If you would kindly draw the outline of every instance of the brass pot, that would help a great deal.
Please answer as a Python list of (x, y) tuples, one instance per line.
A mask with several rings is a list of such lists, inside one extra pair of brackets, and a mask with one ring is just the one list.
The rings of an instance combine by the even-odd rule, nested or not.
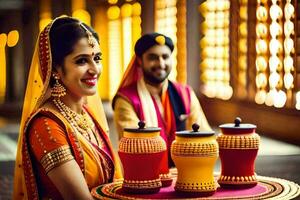
[(171, 155), (176, 167), (178, 171), (178, 175), (175, 187), (175, 191), (183, 193), (187, 195), (191, 194), (195, 194), (198, 196), (205, 196), (212, 195), (216, 190), (216, 185), (213, 174), (214, 166), (218, 157), (218, 145), (215, 137), (214, 132), (206, 131), (198, 132), (199, 126), (196, 124), (192, 125), (193, 131), (184, 131), (176, 132), (176, 136), (171, 146)]

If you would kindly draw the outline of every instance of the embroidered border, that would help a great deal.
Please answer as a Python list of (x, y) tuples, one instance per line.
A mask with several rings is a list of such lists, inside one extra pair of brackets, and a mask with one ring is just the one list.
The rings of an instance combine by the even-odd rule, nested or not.
[(187, 192), (208, 192), (215, 191), (217, 188), (217, 186), (214, 180), (213, 180), (209, 182), (200, 182), (202, 181), (196, 182), (179, 182), (177, 181), (175, 185), (175, 190)]
[(244, 176), (227, 176), (221, 175), (218, 180), (218, 183), (221, 184), (250, 184), (257, 183), (257, 178), (255, 174), (254, 175)]
[(41, 163), (47, 173), (53, 169), (54, 168), (70, 160), (74, 159), (73, 155), (72, 155), (70, 147), (68, 145), (64, 145), (64, 146), (58, 148), (44, 155), (41, 160)]
[(139, 180), (124, 180), (122, 186), (125, 187), (133, 189), (147, 189), (156, 188), (160, 188), (162, 185), (160, 178), (159, 179), (149, 180), (143, 180), (145, 181)]
[(203, 157), (218, 156), (218, 146), (217, 142), (204, 143), (200, 144), (202, 143), (184, 142), (186, 143), (173, 142), (173, 143), (171, 146), (171, 153), (175, 156), (184, 156)]
[(120, 140), (119, 145), (119, 152), (130, 153), (135, 154), (133, 153), (138, 153), (142, 154), (143, 153), (147, 154), (152, 153), (157, 153), (162, 152), (166, 150), (166, 145), (163, 139), (159, 136), (158, 137), (150, 138), (128, 138), (124, 137)]
[(240, 136), (232, 135), (228, 135), (220, 134), (217, 136), (217, 140), (220, 149), (259, 149), (260, 137), (258, 134), (254, 133), (255, 134), (249, 134)]

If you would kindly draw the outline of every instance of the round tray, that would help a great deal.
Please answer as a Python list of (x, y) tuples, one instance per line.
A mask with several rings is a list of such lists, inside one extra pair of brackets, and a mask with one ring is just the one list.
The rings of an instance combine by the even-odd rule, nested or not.
[[(176, 181), (176, 172), (173, 171), (173, 183), (170, 187), (162, 188), (159, 193), (153, 194), (128, 194), (122, 191), (122, 182), (115, 182), (107, 184), (102, 185), (97, 187), (92, 190), (92, 195), (97, 199), (125, 199), (129, 200), (146, 199), (210, 199), (253, 199), (251, 200), (260, 199), (267, 199), (269, 198), (281, 200), (284, 199), (292, 199), (296, 197), (300, 194), (300, 189), (299, 185), (290, 181), (282, 179), (262, 176), (257, 176), (258, 181), (257, 185), (251, 188), (243, 189), (224, 189), (219, 187), (216, 192), (212, 196), (206, 197), (198, 197), (188, 198), (181, 195), (181, 196), (176, 193), (174, 189), (174, 185)], [(217, 173), (215, 176), (216, 180), (219, 175)]]

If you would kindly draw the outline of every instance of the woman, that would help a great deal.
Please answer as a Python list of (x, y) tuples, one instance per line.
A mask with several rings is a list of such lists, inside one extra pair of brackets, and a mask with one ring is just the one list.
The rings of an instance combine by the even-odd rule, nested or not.
[(108, 128), (101, 101), (97, 94), (97, 81), (101, 72), (101, 55), (98, 36), (93, 29), (76, 19), (69, 17), (61, 17), (54, 20), (40, 33), (37, 43), (30, 70), (23, 108), (15, 169), (14, 192), (14, 199), (93, 199), (90, 193), (90, 189), (104, 183), (112, 182), (114, 178), (120, 178), (119, 166), (113, 153), (112, 147), (107, 134)]

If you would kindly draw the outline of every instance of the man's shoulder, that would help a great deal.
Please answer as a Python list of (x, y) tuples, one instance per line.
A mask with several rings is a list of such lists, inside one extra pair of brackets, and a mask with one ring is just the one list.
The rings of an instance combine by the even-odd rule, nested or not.
[(125, 89), (129, 90), (127, 89), (137, 88), (137, 82), (133, 82), (135, 83), (131, 83), (131, 84), (124, 87), (121, 89), (124, 89), (127, 90)]
[(134, 99), (138, 98), (137, 85), (136, 83), (133, 83), (118, 90), (117, 94), (114, 97), (112, 101), (112, 105), (113, 109), (114, 109), (117, 99), (119, 99), (121, 98), (126, 100), (127, 101), (131, 103)]
[(137, 83), (133, 83), (131, 84), (120, 89), (119, 90), (118, 92), (124, 93), (122, 92), (136, 91), (137, 89)]

